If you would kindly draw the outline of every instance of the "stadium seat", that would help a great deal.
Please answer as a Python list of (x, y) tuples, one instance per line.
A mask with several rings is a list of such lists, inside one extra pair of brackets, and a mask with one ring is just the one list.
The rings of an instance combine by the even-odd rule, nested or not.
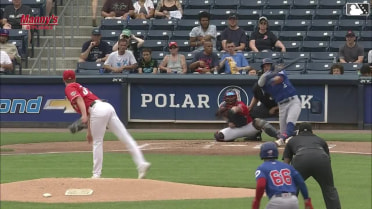
[(190, 19), (194, 20), (199, 18), (198, 17), (199, 13), (204, 11), (210, 13), (209, 9), (184, 9), (183, 14), (183, 19)]
[(164, 51), (165, 47), (167, 46), (167, 42), (163, 40), (146, 40), (143, 45), (142, 47), (145, 48), (149, 48), (153, 51)]
[(365, 52), (367, 52), (372, 49), (372, 42), (370, 41), (358, 41), (357, 43), (362, 46), (363, 46)]
[(328, 51), (329, 43), (328, 41), (303, 41), (301, 51), (312, 52), (324, 52)]
[(315, 13), (313, 9), (291, 9), (288, 14), (287, 17), (287, 19), (297, 19), (304, 20), (302, 19), (311, 20), (313, 18), (314, 14)]
[(307, 41), (330, 41), (333, 36), (333, 31), (307, 31), (306, 36), (304, 40)]
[(338, 25), (338, 30), (346, 30), (361, 31), (366, 23), (365, 20), (360, 20), (344, 19), (340, 19)]
[(215, 9), (236, 10), (240, 4), (239, 0), (228, 0), (230, 1), (222, 0), (214, 0), (214, 7), (213, 5), (214, 9)]
[(269, 29), (272, 31), (281, 31), (284, 24), (284, 21), (282, 20), (269, 20)]
[[(346, 35), (348, 31), (337, 31), (337, 30), (333, 32), (333, 36), (332, 40), (335, 41), (346, 41)], [(353, 31), (358, 39), (359, 36), (360, 38), (360, 32), (358, 31)]]
[(342, 14), (342, 10), (338, 9), (317, 9), (315, 10), (314, 19), (331, 20), (338, 20)]
[(164, 40), (168, 41), (172, 35), (172, 31), (162, 30), (150, 30), (150, 32), (146, 35), (146, 39), (149, 40)]
[(105, 41), (107, 43), (112, 47), (114, 46), (117, 41), (111, 40), (107, 40), (101, 39), (101, 41)]
[(312, 20), (311, 23), (310, 30), (317, 31), (334, 31), (336, 27), (337, 29), (338, 20), (331, 20), (315, 19), (316, 20)]
[(239, 27), (243, 29), (245, 31), (254, 31), (256, 29), (256, 25), (257, 21), (255, 20), (239, 19), (238, 22)]
[(331, 41), (329, 45), (329, 52), (339, 52), (339, 48), (344, 45), (345, 45), (345, 41)]
[(318, 0), (294, 0), (293, 3), (293, 7), (291, 8), (298, 9), (316, 9), (318, 6)]
[(180, 54), (184, 55), (186, 60), (189, 61), (187, 60), (192, 60), (194, 56), (195, 55), (191, 52), (187, 52), (179, 51), (179, 55)]
[(288, 10), (286, 9), (264, 9), (262, 13), (262, 15), (266, 17), (270, 20), (284, 20), (286, 19), (288, 14)]
[(332, 63), (310, 62), (311, 63), (307, 63), (306, 68), (306, 72), (311, 73), (315, 73), (313, 72), (320, 73), (318, 72), (328, 73), (333, 63)]
[[(15, 41), (13, 40), (18, 40), (17, 43), (18, 44), (17, 48), (21, 57), (26, 61), (26, 65), (28, 62), (28, 51), (27, 53), (28, 45), (28, 32), (27, 30), (17, 29), (13, 29), (9, 30), (9, 40)], [(33, 55), (32, 56), (33, 58)]]
[(100, 69), (103, 68), (103, 63), (99, 62), (80, 62), (82, 63), (77, 63), (76, 73), (81, 74), (91, 74), (95, 75), (96, 74), (100, 74)]
[(151, 23), (150, 29), (153, 30), (168, 30), (173, 31), (175, 27), (177, 24), (177, 20), (173, 19), (153, 19)]
[[(173, 40), (171, 41), (177, 42), (179, 50), (179, 52), (190, 52), (191, 50), (191, 49), (190, 45), (189, 40)], [(167, 45), (165, 50), (167, 51), (168, 49), (168, 45)]]
[(168, 53), (163, 51), (152, 51), (151, 53), (151, 57), (159, 62), (157, 63), (160, 64), (160, 63), (163, 59)]
[(213, 25), (215, 25), (217, 30), (217, 31), (221, 31), (221, 33), (224, 29), (228, 27), (228, 20), (212, 20), (214, 19), (210, 20), (210, 24)]
[(244, 57), (245, 57), (249, 64), (253, 62), (254, 62), (254, 55), (255, 53), (250, 51), (248, 52), (243, 52)]
[(178, 21), (177, 24), (176, 30), (187, 30), (191, 31), (195, 26), (199, 26), (199, 21), (197, 19), (191, 20), (186, 19), (182, 19)]
[[(283, 52), (282, 55), (282, 59), (284, 63), (288, 63), (294, 61), (294, 60), (299, 59), (298, 61), (296, 62), (309, 62), (310, 60), (310, 52)], [(298, 58), (303, 58), (301, 59)]]
[(311, 22), (310, 20), (286, 20), (284, 23), (283, 30), (292, 31), (307, 31)]
[(281, 62), (281, 53), (279, 52), (258, 52), (254, 53), (254, 61), (257, 62), (263, 62), (261, 61), (265, 58), (270, 58), (277, 63)]
[(109, 40), (116, 41), (118, 40), (120, 35), (122, 31), (120, 30), (101, 30), (101, 36), (102, 40)]
[(281, 31), (278, 37), (279, 37), (279, 40), (284, 41), (301, 41), (301, 43), (306, 35), (306, 31)]
[(291, 8), (293, 4), (293, 0), (267, 0), (266, 3), (265, 9), (289, 9)]
[(129, 20), (128, 21), (128, 22), (126, 26), (127, 29), (134, 30), (148, 30), (150, 27), (150, 22), (149, 20), (135, 19), (131, 19)]
[(321, 62), (330, 63), (334, 62), (338, 60), (338, 52), (313, 52), (310, 54), (311, 62)]
[(359, 41), (372, 41), (372, 31), (362, 31), (360, 32)]
[(318, 7), (320, 9), (343, 9), (346, 3), (346, 1), (344, 0), (319, 0)]
[(228, 9), (211, 9), (210, 12), (211, 16), (211, 20), (225, 20), (225, 22), (232, 13), (236, 13), (236, 10)]
[(127, 21), (126, 20), (118, 19), (102, 19), (100, 29), (103, 30), (122, 30), (126, 27), (127, 23)]
[(262, 15), (262, 10), (256, 9), (244, 9), (240, 8), (237, 10), (238, 16), (239, 14), (239, 19), (256, 20), (258, 21), (259, 17), (263, 16)]
[(298, 41), (282, 41), (282, 42), (286, 48), (286, 51), (289, 52), (299, 52), (300, 49), (302, 45), (302, 42)]
[(372, 31), (372, 20), (371, 19), (367, 19), (365, 22), (365, 24), (363, 28), (364, 31)]
[(258, 70), (256, 71), (261, 71), (261, 65), (262, 63), (257, 62), (253, 62), (248, 64), (250, 65), (248, 66), (253, 67), (251, 68)]
[(171, 35), (170, 40), (178, 40), (182, 39), (185, 40), (189, 40), (190, 38), (190, 31), (192, 30), (175, 30), (174, 32), (173, 30), (172, 37)]
[[(304, 62), (295, 62), (297, 63), (292, 64), (284, 69), (288, 75), (295, 74), (305, 74), (306, 72), (306, 63)], [(284, 62), (283, 65), (284, 66), (285, 66), (291, 63), (288, 63)]]
[(244, 9), (257, 9), (261, 10), (265, 7), (266, 3), (266, 0), (254, 0), (250, 1), (244, 0), (240, 0), (240, 4), (239, 8)]
[(195, 9), (208, 9), (212, 8), (213, 2), (213, 0), (202, 0), (204, 1), (198, 0), (188, 0), (188, 5), (187, 3), (186, 8)]
[(137, 37), (138, 37), (142, 39), (146, 39), (147, 33), (147, 31), (143, 30), (131, 30), (131, 33)]
[(361, 68), (363, 64), (361, 63), (339, 63), (342, 64), (344, 68), (344, 72), (356, 72)]

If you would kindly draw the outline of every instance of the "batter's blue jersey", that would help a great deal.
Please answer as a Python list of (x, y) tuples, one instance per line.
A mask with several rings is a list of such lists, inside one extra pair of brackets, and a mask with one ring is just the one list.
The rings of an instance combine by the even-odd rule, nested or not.
[(294, 193), (297, 191), (295, 180), (300, 175), (291, 165), (275, 160), (270, 161), (266, 161), (258, 167), (255, 174), (256, 180), (260, 178), (266, 178), (266, 186), (265, 190), (267, 195), (270, 199), (274, 194), (289, 193), (291, 192)]
[[(283, 100), (284, 99), (297, 95), (296, 90), (289, 80), (284, 70), (276, 74), (272, 73), (272, 71), (267, 71), (270, 73), (267, 78), (268, 78), (265, 84), (262, 88), (263, 90), (271, 95), (277, 103)], [(283, 82), (278, 84), (272, 84), (271, 79), (272, 78), (276, 76), (277, 74), (283, 78)]]

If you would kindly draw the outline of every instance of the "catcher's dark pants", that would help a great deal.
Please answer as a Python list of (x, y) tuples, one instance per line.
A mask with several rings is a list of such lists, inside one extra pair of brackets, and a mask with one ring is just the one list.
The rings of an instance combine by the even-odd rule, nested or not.
[(278, 117), (278, 114), (272, 115), (269, 113), (269, 109), (264, 105), (261, 105), (259, 106), (256, 105), (251, 109), (250, 114), (252, 118), (263, 118), (261, 119), (265, 118)]
[(292, 161), (292, 164), (296, 170), (300, 173), (305, 180), (311, 176), (317, 181), (321, 188), (323, 196), (327, 209), (341, 209), (340, 201), (337, 190), (334, 186), (333, 175), (331, 166), (331, 162), (328, 155), (322, 150), (316, 149), (303, 149), (305, 150), (298, 151)]

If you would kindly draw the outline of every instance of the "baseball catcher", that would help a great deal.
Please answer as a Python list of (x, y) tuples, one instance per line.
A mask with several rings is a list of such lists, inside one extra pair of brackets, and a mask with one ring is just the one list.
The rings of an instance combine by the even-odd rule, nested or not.
[(216, 117), (225, 119), (227, 121), (228, 127), (216, 132), (214, 136), (216, 141), (225, 142), (233, 141), (237, 138), (244, 137), (250, 138), (254, 138), (261, 130), (265, 131), (269, 136), (276, 138), (278, 137), (278, 131), (270, 124), (266, 121), (258, 118), (252, 120), (247, 106), (242, 102), (238, 99), (239, 95), (239, 91), (235, 89), (230, 89), (225, 92), (224, 100), (216, 113)]

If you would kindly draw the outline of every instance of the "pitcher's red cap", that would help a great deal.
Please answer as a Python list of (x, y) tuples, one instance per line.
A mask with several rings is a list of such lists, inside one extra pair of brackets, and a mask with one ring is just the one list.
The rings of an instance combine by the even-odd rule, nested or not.
[(63, 73), (63, 80), (68, 80), (75, 79), (75, 74), (74, 70), (65, 70)]

